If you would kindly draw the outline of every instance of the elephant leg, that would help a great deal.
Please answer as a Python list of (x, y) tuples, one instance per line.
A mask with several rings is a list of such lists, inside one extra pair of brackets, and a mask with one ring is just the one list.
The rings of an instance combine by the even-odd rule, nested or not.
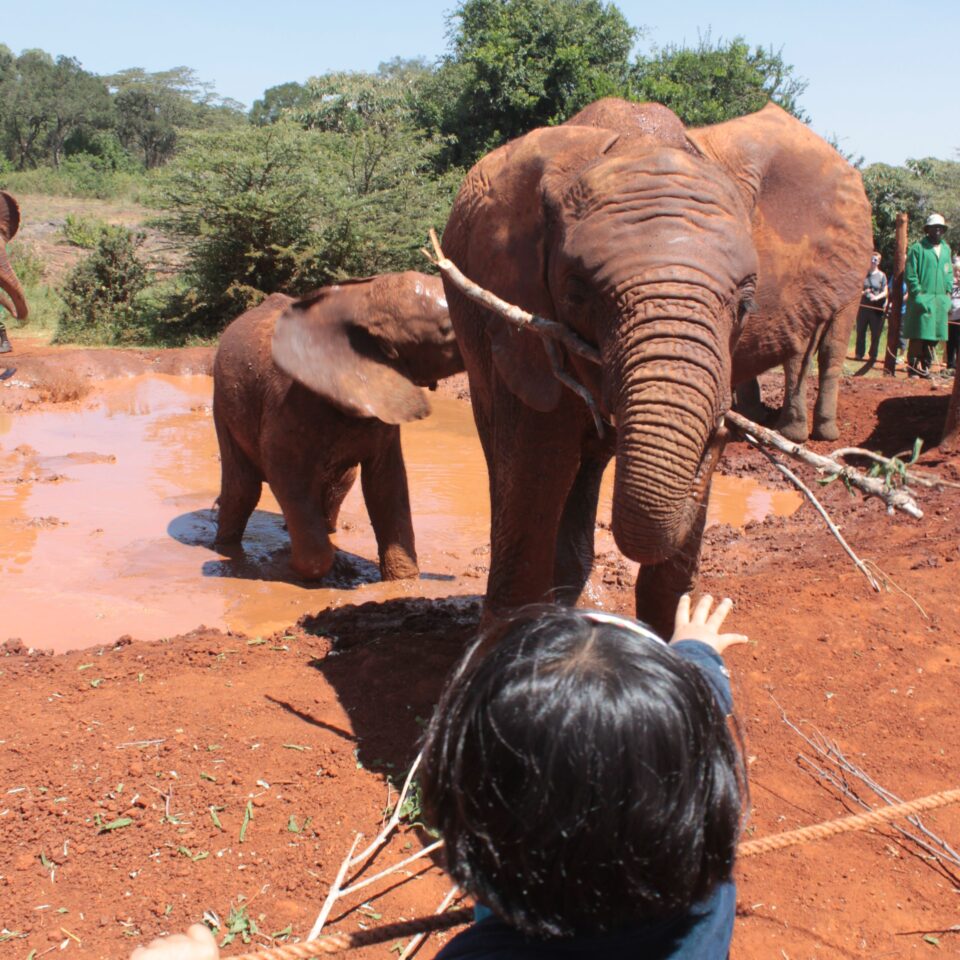
[[(567, 601), (583, 575), (587, 536), (591, 539), (597, 500), (591, 489), (599, 483), (600, 469), (593, 465), (582, 473), (576, 494), (571, 497), (580, 466), (580, 420), (568, 401), (549, 415), (534, 411), (509, 394), (498, 395), (492, 443), (486, 444), (490, 474), (491, 516), (491, 555), (485, 613), (489, 616), (533, 602), (554, 601), (556, 584)], [(562, 540), (562, 559), (558, 559), (558, 543)], [(555, 579), (562, 570), (562, 580)]]
[(324, 490), (322, 501), (324, 514), (326, 519), (328, 533), (332, 534), (336, 532), (339, 514), (343, 501), (352, 488), (357, 476), (358, 466), (350, 466)]
[(637, 618), (647, 624), (662, 638), (669, 640), (672, 634), (677, 606), (680, 596), (693, 590), (698, 572), (702, 539), (706, 516), (706, 505), (709, 495), (709, 484), (704, 495), (698, 519), (679, 552), (662, 563), (642, 566), (635, 588)]
[[(855, 303), (840, 310), (821, 339), (818, 352), (819, 390), (814, 410), (813, 425), (813, 438), (823, 440), (838, 440), (837, 410), (839, 387), (851, 328), (856, 317), (857, 307)], [(879, 336), (878, 332), (871, 346), (870, 356), (875, 359)]]
[(610, 457), (609, 453), (601, 458), (584, 458), (568, 495), (560, 522), (554, 567), (554, 596), (558, 602), (571, 606), (575, 604), (587, 581), (593, 568), (595, 524), (600, 489), (604, 471)]
[(762, 400), (760, 384), (758, 378), (753, 378), (738, 385), (734, 392), (734, 409), (742, 415), (756, 422), (760, 422), (764, 416), (765, 410)]
[(419, 574), (406, 473), (402, 453), (399, 428), (392, 427), (393, 436), (374, 457), (363, 461), (361, 468), (361, 484), (365, 503), (377, 540), (381, 575), (384, 580), (416, 578)]
[(804, 442), (809, 436), (806, 397), (806, 379), (809, 372), (812, 344), (806, 354), (793, 356), (783, 363), (784, 377), (784, 400), (775, 429), (793, 442)]
[(221, 469), (221, 490), (218, 501), (216, 544), (236, 544), (240, 542), (249, 519), (259, 501), (262, 488), (262, 476), (257, 468), (240, 448), (225, 425), (215, 418), (216, 430), (220, 449)]
[(297, 470), (286, 470), (281, 473), (268, 475), (270, 486), (281, 508), (290, 538), (291, 546), (291, 567), (297, 575), (306, 580), (320, 580), (328, 574), (333, 565), (336, 550), (329, 539), (327, 518), (324, 505), (327, 487), (322, 479), (305, 476)]

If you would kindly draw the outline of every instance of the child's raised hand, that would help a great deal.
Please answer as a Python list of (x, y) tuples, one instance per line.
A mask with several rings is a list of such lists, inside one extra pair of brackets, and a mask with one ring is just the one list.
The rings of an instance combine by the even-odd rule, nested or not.
[(697, 640), (710, 646), (721, 655), (728, 646), (748, 642), (748, 636), (734, 633), (720, 634), (720, 628), (733, 606), (733, 601), (728, 598), (723, 599), (711, 613), (714, 598), (708, 594), (702, 596), (691, 612), (691, 596), (685, 593), (679, 601), (675, 618), (675, 627), (671, 642), (682, 640)]
[(219, 951), (216, 941), (208, 928), (201, 924), (193, 924), (185, 934), (177, 934), (156, 939), (146, 946), (137, 947), (131, 955), (130, 960), (219, 960)]

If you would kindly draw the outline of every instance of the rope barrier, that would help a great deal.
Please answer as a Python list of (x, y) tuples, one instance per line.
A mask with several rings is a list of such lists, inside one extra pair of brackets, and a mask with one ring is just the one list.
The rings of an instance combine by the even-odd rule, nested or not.
[[(304, 960), (322, 954), (331, 954), (423, 933), (437, 932), (470, 923), (473, 918), (473, 909), (461, 908), (441, 914), (399, 922), (349, 934), (332, 934), (313, 940), (239, 955), (229, 960)], [(738, 847), (738, 857), (748, 857), (875, 826), (892, 820), (945, 806), (960, 801), (960, 789), (953, 789), (914, 800), (896, 804), (864, 813), (821, 823), (760, 839), (741, 843)]]
[(827, 838), (843, 833), (860, 830), (899, 818), (940, 807), (960, 801), (960, 789), (953, 789), (916, 800), (892, 805), (865, 813), (822, 823), (761, 839), (741, 843), (738, 848), (738, 856), (743, 857), (769, 852), (805, 842)]

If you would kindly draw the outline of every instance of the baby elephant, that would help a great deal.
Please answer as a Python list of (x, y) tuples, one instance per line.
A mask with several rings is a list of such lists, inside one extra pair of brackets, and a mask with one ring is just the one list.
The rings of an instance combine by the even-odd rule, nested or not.
[(328, 535), (335, 531), (339, 509), (360, 468), (363, 495), (378, 544), (380, 568), (384, 580), (417, 577), (418, 568), (399, 424), (428, 416), (430, 408), (422, 388), (463, 369), (440, 280), (414, 271), (350, 281), (320, 289), (299, 300), (277, 293), (233, 321), (223, 333), (215, 360), (213, 412), (222, 462), (217, 544), (237, 544), (260, 497), (262, 481), (268, 482), (283, 511), (291, 541), (293, 569), (304, 579), (320, 579), (330, 571), (335, 552)]

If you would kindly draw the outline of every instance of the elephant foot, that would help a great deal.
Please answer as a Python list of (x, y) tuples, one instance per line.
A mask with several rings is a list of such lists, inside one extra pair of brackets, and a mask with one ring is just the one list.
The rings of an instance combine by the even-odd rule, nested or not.
[(420, 574), (418, 563), (415, 556), (413, 557), (401, 548), (396, 550), (390, 550), (382, 557), (380, 562), (381, 576), (384, 581), (391, 580), (416, 579)]
[(307, 580), (320, 580), (328, 575), (333, 566), (335, 551), (331, 546), (329, 551), (316, 556), (306, 558), (298, 556), (291, 557), (290, 566), (300, 579)]
[(811, 439), (831, 441), (839, 440), (840, 432), (834, 419), (820, 423), (815, 423)]
[(793, 421), (778, 422), (774, 429), (787, 439), (797, 443), (803, 443), (810, 437), (809, 430), (806, 420), (801, 421), (791, 420)]

